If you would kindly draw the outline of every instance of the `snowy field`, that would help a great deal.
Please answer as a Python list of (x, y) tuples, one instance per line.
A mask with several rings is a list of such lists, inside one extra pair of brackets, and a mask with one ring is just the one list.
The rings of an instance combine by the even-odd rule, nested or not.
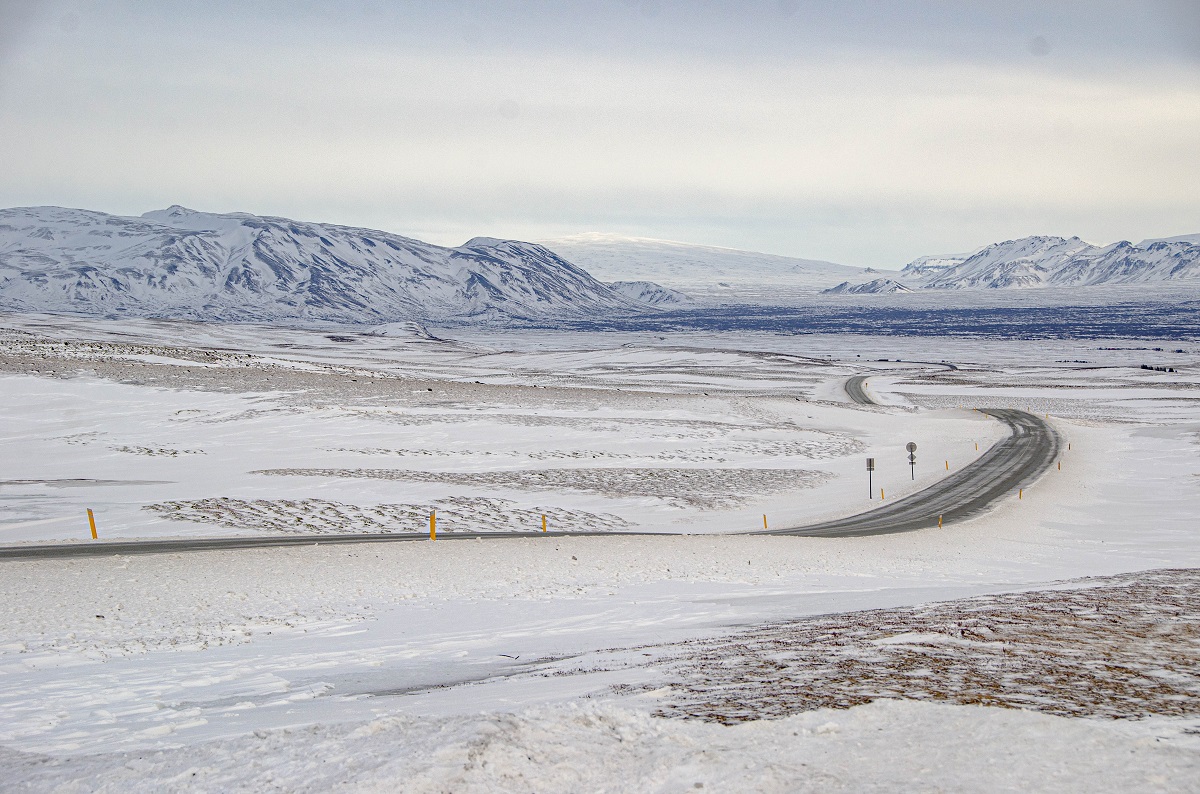
[[(314, 545), (274, 549), (0, 562), (0, 770), (13, 790), (594, 791), (951, 789), (1196, 790), (1200, 776), (1200, 613), (1194, 572), (1200, 565), (1200, 346), (1185, 340), (996, 340), (823, 334), (433, 331), (399, 325), (368, 333), (5, 314), (0, 320), (0, 544), (90, 542), (85, 510), (94, 510), (101, 539), (312, 533)], [(972, 406), (1013, 406), (1046, 416), (1071, 448), (1039, 482), (972, 521), (915, 534), (844, 539), (735, 535), (852, 514), (923, 488), (970, 463), (1008, 432)], [(328, 546), (319, 537), (347, 532), (424, 534), (436, 509), (440, 541)], [(542, 515), (559, 535), (454, 541), (455, 532), (540, 530)], [(879, 406), (851, 405), (841, 384), (861, 373)], [(920, 448), (913, 479), (903, 449), (908, 440)], [(865, 457), (879, 461), (868, 490)]]

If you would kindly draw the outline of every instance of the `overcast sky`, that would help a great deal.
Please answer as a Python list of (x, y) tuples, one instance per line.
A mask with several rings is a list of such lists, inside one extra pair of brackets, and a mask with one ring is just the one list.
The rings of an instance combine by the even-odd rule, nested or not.
[(808, 2), (804, 0), (549, 2), (0, 2), (0, 206), (51, 204), (133, 214), (177, 203), (208, 211), (244, 211), (366, 226), (451, 245), (476, 235), (539, 239), (592, 230), (680, 240), (880, 267), (897, 267), (921, 254), (953, 252), (1028, 234), (1078, 235), (1095, 243), (1200, 232), (1200, 2), (1171, 2)]

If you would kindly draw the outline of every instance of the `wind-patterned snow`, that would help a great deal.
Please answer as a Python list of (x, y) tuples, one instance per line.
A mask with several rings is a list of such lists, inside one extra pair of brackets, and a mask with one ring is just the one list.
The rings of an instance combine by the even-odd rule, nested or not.
[(828, 473), (798, 469), (607, 468), (514, 470), (482, 473), (440, 472), (388, 469), (272, 469), (253, 472), (261, 475), (314, 477), (328, 480), (345, 478), (391, 480), (542, 491), (576, 491), (604, 496), (654, 499), (677, 508), (729, 509), (741, 506), (754, 497), (811, 487), (830, 479)]
[(642, 711), (603, 704), (574, 704), (501, 714), (443, 718), (383, 717), (353, 724), (292, 727), (174, 749), (56, 757), (0, 749), (0, 763), (13, 783), (39, 790), (85, 790), (110, 793), (204, 790), (235, 792), (357, 792), (628, 791), (651, 792), (714, 791), (796, 792), (863, 791), (1051, 791), (1107, 794), (1141, 790), (1190, 791), (1199, 772), (1195, 742), (1157, 740), (1151, 731), (1130, 731), (1126, 726), (1053, 717), (1037, 713), (914, 702), (878, 702), (845, 711), (822, 711), (732, 726), (655, 718)]
[(428, 527), (431, 514), (436, 514), (438, 532), (448, 533), (463, 531), (537, 531), (544, 516), (550, 529), (564, 532), (618, 530), (632, 527), (632, 523), (612, 514), (600, 514), (549, 507), (520, 508), (508, 499), (452, 498), (429, 504), (383, 504), (367, 507), (315, 499), (283, 500), (245, 500), (219, 497), (206, 499), (149, 504), (144, 508), (172, 520), (208, 523), (233, 529), (251, 529), (275, 532), (324, 534), (421, 532)]

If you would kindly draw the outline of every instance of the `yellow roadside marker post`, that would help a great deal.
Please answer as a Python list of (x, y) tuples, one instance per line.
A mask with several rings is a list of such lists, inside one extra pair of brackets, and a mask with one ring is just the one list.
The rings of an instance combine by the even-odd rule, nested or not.
[(767, 517), (766, 514), (763, 514), (763, 525), (764, 529), (768, 529)]
[(87, 514), (90, 526), (91, 538), (94, 540), (98, 539), (97, 529), (93, 511), (90, 507), (87, 510)]
[(542, 528), (542, 532), (547, 532), (547, 519), (545, 514), (542, 514), (541, 518)]
[(938, 521), (938, 526), (940, 529), (943, 525), (943, 516), (939, 514)]
[(948, 460), (946, 460), (945, 464), (945, 468), (947, 472), (949, 469)]
[(1019, 499), (1023, 499), (1023, 488), (1021, 489), (1019, 489)]
[(436, 541), (436, 511), (431, 511), (429, 524), (430, 530), (430, 539)]
[(881, 488), (881, 501), (885, 499), (885, 493), (883, 488)]

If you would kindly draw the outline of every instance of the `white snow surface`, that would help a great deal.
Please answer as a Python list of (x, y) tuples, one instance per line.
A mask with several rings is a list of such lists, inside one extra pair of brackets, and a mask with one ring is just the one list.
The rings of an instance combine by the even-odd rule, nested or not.
[(0, 309), (27, 311), (74, 312), (118, 316), (263, 321), (373, 323), (404, 321), (485, 321), (498, 318), (542, 318), (599, 311), (635, 311), (640, 306), (539, 245), (479, 237), (458, 248), (444, 248), (386, 232), (238, 213), (213, 214), (175, 206), (134, 218), (56, 207), (31, 207), (0, 210)]
[(487, 716), (433, 718), (386, 716), (364, 722), (258, 731), (252, 737), (217, 740), (184, 749), (121, 753), (64, 760), (0, 755), (25, 780), (45, 786), (76, 779), (93, 792), (222, 791), (366, 792), (625, 791), (651, 792), (716, 791), (792, 792), (863, 791), (1189, 791), (1196, 771), (1195, 748), (1157, 742), (1154, 737), (1117, 724), (1065, 719), (1021, 711), (909, 702), (880, 701), (846, 711), (820, 710), (783, 719), (728, 726), (654, 718), (639, 710), (604, 704), (572, 704)]
[[(546, 511), (582, 527), (612, 515), (640, 530), (694, 534), (402, 542), (272, 549), (0, 563), (0, 766), (8, 786), (44, 790), (682, 791), (709, 790), (1192, 790), (1200, 771), (1194, 719), (1108, 722), (999, 709), (889, 701), (728, 727), (653, 716), (664, 682), (654, 663), (659, 643), (720, 635), (745, 624), (1034, 588), (1080, 576), (1200, 565), (1200, 468), (1196, 462), (1200, 349), (1152, 351), (1148, 342), (938, 340), (937, 354), (960, 369), (909, 361), (929, 357), (929, 339), (737, 334), (567, 334), (386, 327), (388, 335), (146, 320), (113, 321), (20, 314), (0, 321), (0, 445), (0, 542), (87, 540), (86, 507), (95, 509), (102, 538), (359, 531), (369, 516), (410, 516), (396, 531), (420, 532), (425, 508), (447, 509), (446, 533), (529, 524)], [(846, 539), (743, 536), (730, 531), (798, 523), (869, 508), (862, 458), (876, 456), (875, 485), (897, 499), (971, 462), (1006, 432), (973, 405), (1009, 405), (1045, 414), (1072, 447), (1039, 482), (980, 518), (921, 533)], [(713, 506), (681, 470), (716, 471), (740, 502)], [(865, 374), (884, 407), (851, 406), (841, 386), (850, 374)], [(421, 472), (417, 480), (303, 474), (306, 470)], [(553, 488), (530, 490), (522, 471), (565, 472)], [(637, 470), (638, 486), (613, 490), (599, 474)], [(795, 472), (784, 491), (761, 488), (763, 471)], [(910, 481), (903, 445), (919, 442), (917, 478)], [(146, 506), (187, 503), (179, 521)], [(1141, 370), (1140, 363), (1171, 364), (1176, 373)]]

